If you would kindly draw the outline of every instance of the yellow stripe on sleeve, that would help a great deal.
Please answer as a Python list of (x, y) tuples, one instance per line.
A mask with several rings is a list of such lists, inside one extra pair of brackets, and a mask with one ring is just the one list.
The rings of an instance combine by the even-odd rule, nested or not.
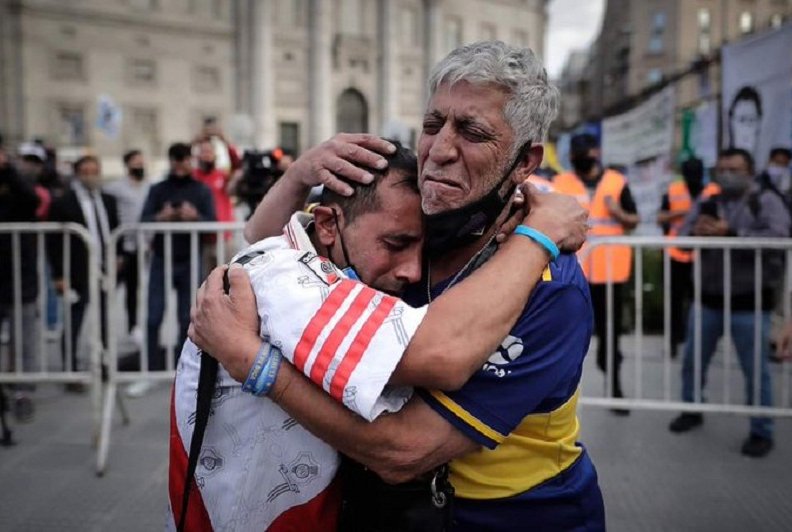
[(548, 267), (550, 266), (546, 267), (542, 274), (542, 281), (552, 281), (552, 275), (550, 267)]
[(503, 442), (506, 436), (496, 431), (478, 419), (442, 392), (438, 391), (430, 391), (432, 397), (459, 418), (483, 435), (492, 440), (498, 443)]

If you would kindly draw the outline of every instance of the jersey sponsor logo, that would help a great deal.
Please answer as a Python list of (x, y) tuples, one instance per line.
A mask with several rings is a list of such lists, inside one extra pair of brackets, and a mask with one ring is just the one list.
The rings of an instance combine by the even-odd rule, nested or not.
[(512, 335), (508, 335), (497, 349), (489, 358), (482, 368), (482, 370), (492, 373), (499, 377), (504, 377), (512, 372), (504, 367), (514, 361), (522, 355), (524, 350), (524, 346), (521, 339)]
[(299, 262), (306, 266), (321, 282), (328, 286), (334, 284), (340, 280), (339, 272), (333, 263), (327, 259), (310, 252), (309, 252), (298, 258)]

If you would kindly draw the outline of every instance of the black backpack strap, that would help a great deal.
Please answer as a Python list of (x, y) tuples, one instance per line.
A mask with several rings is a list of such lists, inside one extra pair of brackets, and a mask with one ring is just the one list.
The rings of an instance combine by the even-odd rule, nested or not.
[[(215, 392), (219, 365), (218, 361), (209, 354), (202, 352), (196, 402), (195, 424), (191, 439), (188, 460), (188, 465), (185, 478), (181, 510), (177, 528), (178, 532), (183, 532), (186, 524), (186, 517), (189, 504), (189, 498), (192, 486), (195, 482), (194, 477), (207, 425), (211, 412), (211, 402)], [(256, 257), (266, 252), (257, 249), (239, 258), (234, 262), (242, 265), (246, 264)], [(228, 270), (226, 270), (223, 280), (225, 293), (229, 292), (230, 285), (228, 277)]]

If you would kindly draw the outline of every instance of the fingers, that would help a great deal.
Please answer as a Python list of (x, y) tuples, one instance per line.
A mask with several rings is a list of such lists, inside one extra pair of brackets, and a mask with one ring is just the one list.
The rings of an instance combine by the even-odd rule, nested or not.
[(203, 294), (210, 294), (217, 291), (224, 292), (224, 286), (223, 279), (225, 272), (228, 267), (224, 264), (213, 269), (204, 282), (200, 290), (203, 290)]
[(339, 178), (357, 182), (364, 184), (370, 184), (373, 180), (373, 176), (369, 171), (342, 158), (336, 157), (324, 163), (324, 169), (328, 170), (333, 174), (335, 178)]
[(233, 264), (229, 270), (229, 283), (230, 287), (229, 292), (229, 297), (234, 301), (251, 300), (255, 301), (255, 295), (253, 291), (249, 276), (245, 268), (237, 264)]
[(336, 136), (338, 138), (357, 145), (372, 151), (382, 154), (390, 154), (394, 153), (396, 149), (395, 146), (386, 140), (376, 135), (360, 133), (351, 134), (347, 133), (343, 133)]
[(353, 188), (348, 184), (342, 181), (331, 172), (329, 170), (322, 168), (318, 172), (319, 183), (331, 190), (343, 196), (351, 196), (354, 192)]

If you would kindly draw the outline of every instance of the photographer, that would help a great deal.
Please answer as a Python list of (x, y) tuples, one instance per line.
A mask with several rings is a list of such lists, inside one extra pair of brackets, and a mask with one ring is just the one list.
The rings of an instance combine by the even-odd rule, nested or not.
[[(761, 406), (772, 406), (772, 393), (768, 362), (770, 318), (784, 265), (783, 255), (769, 250), (762, 253), (761, 272), (755, 269), (755, 250), (741, 249), (731, 251), (731, 320), (724, 324), (724, 252), (716, 249), (704, 249), (700, 251), (701, 270), (706, 273), (701, 280), (701, 366), (702, 402), (707, 369), (725, 327), (730, 327), (738, 358), (745, 378), (746, 404), (753, 405), (755, 356), (759, 356), (760, 386), (759, 394)], [(731, 148), (720, 152), (715, 169), (715, 178), (720, 188), (720, 194), (697, 200), (679, 234), (703, 237), (734, 237), (738, 238), (787, 237), (790, 231), (790, 216), (782, 200), (775, 194), (757, 185), (754, 179), (753, 158), (743, 149)], [(773, 447), (773, 423), (769, 417), (752, 417), (750, 425), (750, 433), (742, 447), (742, 454), (753, 457), (764, 457)], [(691, 311), (682, 374), (682, 397), (685, 402), (694, 402), (694, 341), (695, 313)], [(704, 423), (701, 413), (683, 413), (671, 423), (669, 429), (678, 433), (688, 431)], [(759, 312), (761, 353), (754, 354), (755, 326), (757, 322), (755, 312)], [(758, 275), (761, 281), (761, 309), (755, 309), (755, 279)]]
[[(217, 221), (212, 193), (208, 187), (194, 179), (191, 161), (191, 147), (184, 143), (174, 143), (168, 150), (170, 169), (164, 180), (152, 186), (144, 204), (141, 218), (141, 222), (196, 222)], [(149, 370), (157, 371), (165, 369), (165, 358), (159, 344), (159, 330), (164, 316), (166, 291), (165, 266), (165, 251), (163, 234), (159, 233), (154, 237), (150, 270), (148, 299), (147, 340)], [(198, 280), (202, 278), (200, 270), (201, 262), (201, 241), (199, 237), (197, 260), (193, 263), (191, 255), (191, 237), (189, 233), (172, 235), (172, 271), (171, 282), (177, 293), (177, 309), (179, 325), (179, 335), (175, 345), (181, 346), (186, 338), (191, 300), (191, 274), (195, 268)], [(141, 381), (130, 386), (126, 393), (131, 396), (144, 395), (151, 387), (148, 381)]]
[(268, 151), (245, 151), (243, 158), (243, 171), (240, 181), (235, 188), (237, 196), (248, 205), (251, 214), (255, 211), (256, 207), (271, 187), (285, 172), (294, 160), (293, 154), (278, 148)]

